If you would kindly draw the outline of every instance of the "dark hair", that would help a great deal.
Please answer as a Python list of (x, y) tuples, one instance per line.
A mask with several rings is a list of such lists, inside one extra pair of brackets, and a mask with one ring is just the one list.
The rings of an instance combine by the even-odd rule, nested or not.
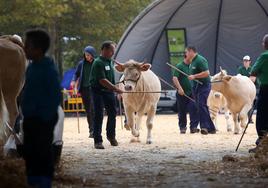
[(26, 40), (29, 40), (31, 44), (32, 44), (34, 48), (38, 48), (41, 49), (44, 54), (46, 53), (49, 48), (50, 44), (50, 38), (47, 32), (41, 29), (33, 29), (35, 30), (30, 30), (26, 32)]
[(193, 52), (197, 52), (196, 47), (192, 46), (187, 46), (186, 50), (187, 49), (188, 50), (192, 50)]
[(267, 49), (268, 51), (268, 34), (266, 34), (263, 39), (265, 49)]
[(105, 41), (102, 43), (101, 50), (105, 49), (109, 49), (113, 46), (111, 45), (115, 45), (116, 44), (112, 41)]

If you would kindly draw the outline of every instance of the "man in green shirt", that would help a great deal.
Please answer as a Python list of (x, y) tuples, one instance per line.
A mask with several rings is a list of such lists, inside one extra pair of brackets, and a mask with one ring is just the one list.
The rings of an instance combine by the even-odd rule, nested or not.
[(110, 142), (112, 146), (116, 146), (119, 144), (115, 138), (116, 116), (116, 101), (115, 96), (113, 92), (122, 93), (123, 91), (116, 87), (115, 84), (113, 63), (111, 59), (114, 53), (115, 47), (115, 43), (111, 41), (105, 41), (102, 45), (101, 49), (101, 53), (100, 57), (96, 58), (92, 66), (90, 77), (90, 83), (92, 91), (94, 108), (95, 112), (94, 117), (94, 147), (97, 149), (104, 149), (103, 142), (101, 134), (102, 130), (103, 114), (104, 113), (103, 108), (105, 108), (108, 116), (106, 128), (106, 132), (107, 138)]
[(243, 65), (239, 66), (238, 71), (237, 69), (238, 74), (242, 74), (241, 75), (249, 77), (250, 75), (250, 74), (252, 67), (250, 65), (251, 63), (250, 56), (247, 55), (243, 57)]
[[(202, 56), (198, 54), (195, 47), (190, 46), (186, 48), (185, 53), (186, 59), (190, 61), (191, 62), (190, 67), (190, 75), (188, 79), (193, 81), (192, 84), (192, 88), (194, 96), (196, 100), (200, 122), (201, 134), (215, 134), (216, 130), (214, 124), (211, 119), (210, 116), (207, 104), (207, 99), (209, 95), (211, 88), (210, 79), (210, 75), (208, 67), (208, 63), (206, 59)], [(203, 84), (201, 84), (196, 82), (195, 80), (197, 80)]]
[[(256, 127), (258, 138), (256, 142), (257, 146), (261, 140), (267, 135), (268, 131), (268, 115), (267, 117), (268, 111), (268, 34), (266, 34), (263, 39), (263, 43), (262, 43), (265, 50), (259, 57), (252, 68), (251, 75), (250, 79), (255, 82), (257, 77), (259, 79), (260, 83), (260, 88), (258, 96), (257, 106)], [(255, 152), (257, 148), (254, 148), (249, 150), (249, 152)]]
[[(188, 98), (186, 96), (192, 97), (192, 93), (191, 84), (187, 77), (179, 72), (179, 71), (174, 70), (173, 75), (173, 82), (177, 89), (177, 95), (176, 93), (177, 103), (179, 124), (179, 126), (181, 134), (185, 134), (186, 133), (187, 117), (186, 119), (187, 112), (189, 112), (190, 118), (190, 133), (198, 133), (199, 129), (197, 128), (199, 121), (197, 111), (197, 109), (194, 103)], [(187, 74), (189, 74), (189, 69), (190, 61), (184, 59), (184, 61), (176, 65), (177, 68)]]

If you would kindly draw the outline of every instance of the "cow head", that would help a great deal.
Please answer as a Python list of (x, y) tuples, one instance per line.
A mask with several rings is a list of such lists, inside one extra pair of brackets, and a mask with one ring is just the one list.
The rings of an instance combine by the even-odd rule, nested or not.
[(211, 77), (211, 80), (212, 82), (221, 81), (225, 78), (224, 77), (228, 76), (227, 73), (227, 71), (222, 69), (220, 66), (220, 72)]
[(226, 86), (225, 85), (226, 83), (227, 85), (230, 80), (231, 80), (232, 76), (228, 75), (227, 74), (226, 70), (223, 70), (220, 66), (220, 72), (211, 77), (212, 87), (213, 90), (221, 92), (224, 92)]
[(125, 90), (128, 91), (133, 91), (137, 85), (137, 84), (140, 79), (142, 72), (143, 71), (147, 71), (152, 66), (148, 63), (140, 63), (133, 60), (130, 60), (123, 64), (116, 62), (115, 69), (119, 72), (123, 72), (124, 78), (123, 82), (125, 86), (124, 87)]

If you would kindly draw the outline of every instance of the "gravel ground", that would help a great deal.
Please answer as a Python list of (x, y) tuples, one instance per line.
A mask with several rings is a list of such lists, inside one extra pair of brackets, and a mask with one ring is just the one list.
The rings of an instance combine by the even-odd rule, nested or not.
[[(180, 134), (177, 124), (177, 115), (173, 114), (164, 115), (159, 114), (155, 117), (154, 126), (152, 132), (153, 138), (153, 142), (150, 146), (146, 144), (146, 137), (147, 129), (145, 125), (146, 118), (144, 116), (140, 134), (141, 143), (130, 143), (131, 133), (126, 130), (121, 128), (121, 120), (119, 115), (117, 118), (117, 139), (119, 143), (119, 147), (114, 147), (110, 145), (106, 138), (105, 130), (106, 126), (103, 126), (103, 135), (105, 150), (96, 150), (93, 146), (93, 139), (88, 138), (88, 130), (85, 117), (80, 118), (80, 134), (78, 133), (77, 124), (77, 118), (73, 117), (65, 118), (64, 139), (64, 145), (61, 163), (56, 176), (54, 187), (265, 187), (268, 182), (268, 178), (253, 173), (248, 169), (246, 164), (242, 167), (236, 164), (222, 162), (223, 156), (230, 155), (236, 158), (249, 158), (248, 149), (254, 146), (256, 138), (255, 125), (251, 123), (237, 153), (234, 151), (242, 134), (235, 135), (231, 132), (227, 132), (225, 122), (223, 115), (218, 118), (219, 133), (212, 135), (190, 134), (188, 129), (185, 135)], [(103, 124), (106, 125), (106, 117)], [(253, 119), (255, 122), (255, 115)]]

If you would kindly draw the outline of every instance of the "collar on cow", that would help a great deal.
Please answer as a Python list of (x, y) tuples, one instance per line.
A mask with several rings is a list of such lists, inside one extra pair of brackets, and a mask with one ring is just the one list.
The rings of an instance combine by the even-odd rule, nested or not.
[(135, 83), (136, 85), (139, 80), (141, 76), (141, 73), (138, 78), (136, 80), (130, 79), (125, 79), (125, 77), (121, 83), (123, 83), (125, 86), (125, 81), (130, 81)]

